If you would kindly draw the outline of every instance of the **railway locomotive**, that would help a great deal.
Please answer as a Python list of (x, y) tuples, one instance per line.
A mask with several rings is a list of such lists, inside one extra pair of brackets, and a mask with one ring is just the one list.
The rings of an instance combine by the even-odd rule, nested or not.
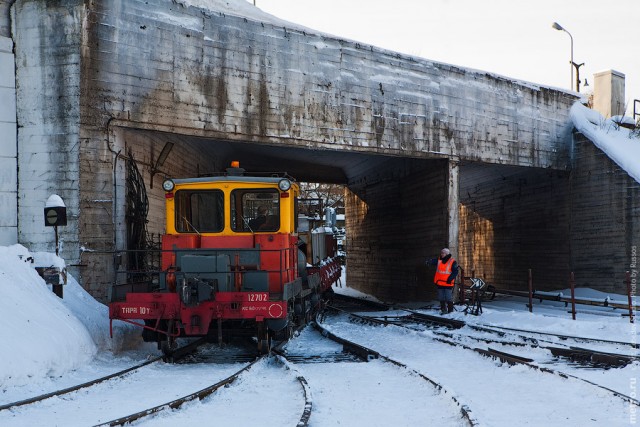
[(170, 354), (176, 346), (176, 339), (180, 337), (204, 337), (213, 342), (225, 342), (239, 336), (255, 336), (260, 352), (268, 351), (272, 339), (288, 339), (295, 327), (309, 320), (326, 295), (331, 293), (331, 285), (340, 278), (340, 264), (333, 256), (336, 246), (321, 232), (298, 232), (298, 209), (299, 185), (285, 173), (266, 176), (247, 175), (236, 161), (226, 172), (218, 176), (183, 179), (166, 179), (163, 183), (166, 208), (166, 231), (161, 240), (161, 267), (155, 280), (141, 286), (132, 287), (122, 295), (112, 295), (109, 307), (110, 322), (116, 319), (142, 326), (143, 341), (156, 342), (165, 354)]

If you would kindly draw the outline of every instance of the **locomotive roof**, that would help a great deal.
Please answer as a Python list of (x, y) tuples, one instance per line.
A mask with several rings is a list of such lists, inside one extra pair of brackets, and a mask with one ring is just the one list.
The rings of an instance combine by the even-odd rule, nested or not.
[(171, 179), (177, 185), (181, 184), (196, 183), (219, 182), (247, 182), (270, 183), (277, 183), (285, 177), (293, 182), (296, 182), (288, 176), (270, 176), (266, 177), (258, 176), (232, 175), (226, 175), (222, 176), (213, 176), (190, 178)]

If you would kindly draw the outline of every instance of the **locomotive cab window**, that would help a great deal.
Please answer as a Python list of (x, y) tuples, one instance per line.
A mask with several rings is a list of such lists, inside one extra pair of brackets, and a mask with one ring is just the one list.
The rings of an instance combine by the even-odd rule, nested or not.
[(187, 190), (181, 190), (176, 192), (175, 197), (175, 218), (176, 222), (175, 227), (177, 232), (186, 233), (221, 232), (224, 227), (224, 192), (217, 190), (199, 190), (195, 191)]
[(280, 226), (280, 200), (279, 191), (274, 189), (245, 189), (241, 190), (234, 190), (231, 194), (231, 224), (233, 231), (240, 232), (274, 232), (279, 230)]

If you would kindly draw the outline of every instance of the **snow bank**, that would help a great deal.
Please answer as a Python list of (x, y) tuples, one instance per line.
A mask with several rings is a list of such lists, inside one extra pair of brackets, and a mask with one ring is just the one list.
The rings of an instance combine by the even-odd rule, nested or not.
[(72, 313), (82, 322), (100, 351), (109, 351), (117, 353), (123, 350), (138, 348), (143, 342), (141, 338), (141, 328), (119, 321), (113, 322), (113, 339), (110, 335), (109, 324), (109, 311), (107, 306), (97, 301), (82, 288), (75, 278), (69, 275), (67, 283), (64, 287), (64, 297), (63, 302)]
[(59, 375), (90, 360), (98, 350), (87, 329), (50, 289), (35, 270), (30, 253), (21, 244), (0, 248), (0, 314), (3, 326), (0, 335), (3, 345), (0, 346), (0, 383), (4, 386), (9, 384), (16, 385), (25, 384), (35, 377)]
[(640, 182), (640, 138), (632, 136), (630, 130), (622, 127), (611, 119), (606, 119), (599, 113), (584, 106), (579, 103), (575, 103), (572, 107), (570, 113), (575, 128), (590, 140), (612, 160), (638, 182)]
[(120, 350), (131, 341), (140, 343), (140, 329), (120, 322), (114, 323), (114, 340), (109, 337), (108, 308), (87, 294), (74, 278), (69, 275), (64, 289), (64, 299), (58, 298), (35, 270), (35, 266), (52, 266), (64, 268), (64, 261), (55, 255), (44, 252), (31, 253), (20, 244), (7, 247), (0, 247), (0, 315), (3, 327), (0, 336), (2, 343), (0, 347), (0, 383), (3, 387), (24, 385), (35, 377), (57, 376), (91, 361), (99, 350)]

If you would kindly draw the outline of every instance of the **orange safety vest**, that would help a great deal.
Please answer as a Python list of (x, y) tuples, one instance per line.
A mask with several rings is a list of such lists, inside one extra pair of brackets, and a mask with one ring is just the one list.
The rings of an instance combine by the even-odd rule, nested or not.
[(447, 283), (447, 279), (448, 279), (452, 272), (452, 267), (455, 260), (451, 257), (447, 263), (443, 264), (441, 260), (438, 259), (436, 271), (434, 278), (434, 283), (439, 286), (453, 287), (455, 283)]

